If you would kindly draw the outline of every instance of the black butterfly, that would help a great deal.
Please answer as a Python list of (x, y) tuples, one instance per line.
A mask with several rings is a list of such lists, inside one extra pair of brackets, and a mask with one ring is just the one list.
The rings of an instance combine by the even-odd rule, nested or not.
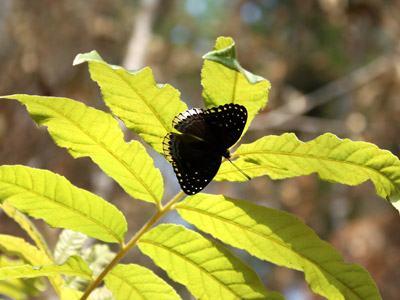
[(173, 127), (181, 133), (181, 134), (171, 132), (166, 135), (163, 141), (163, 146), (164, 154), (172, 165), (181, 187), (186, 194), (191, 195), (198, 193), (212, 180), (217, 173), (221, 163), (221, 157), (230, 158), (230, 153), (228, 149), (236, 143), (240, 137), (247, 122), (247, 111), (244, 106), (236, 104), (227, 104), (205, 110), (196, 108), (190, 109), (176, 116), (172, 123)]

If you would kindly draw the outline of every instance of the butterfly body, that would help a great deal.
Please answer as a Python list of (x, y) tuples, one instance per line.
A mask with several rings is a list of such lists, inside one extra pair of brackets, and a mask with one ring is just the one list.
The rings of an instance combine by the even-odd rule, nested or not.
[(180, 185), (186, 194), (191, 195), (198, 193), (212, 180), (217, 173), (221, 163), (221, 157), (229, 158), (230, 154), (228, 149), (236, 143), (240, 137), (247, 121), (247, 111), (245, 107), (237, 104), (228, 104), (205, 110), (196, 108), (188, 110), (176, 116), (173, 121), (173, 127), (181, 133), (175, 133), (171, 132), (166, 135), (163, 142), (164, 152), (167, 158), (171, 163), (177, 176)]

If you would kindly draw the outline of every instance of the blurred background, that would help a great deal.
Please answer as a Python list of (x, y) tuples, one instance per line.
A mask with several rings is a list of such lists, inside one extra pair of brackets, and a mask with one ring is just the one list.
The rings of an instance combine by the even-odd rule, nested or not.
[[(236, 42), (239, 61), (244, 68), (269, 80), (272, 85), (268, 106), (256, 118), (241, 142), (248, 143), (266, 135), (293, 132), (303, 141), (308, 141), (326, 132), (331, 132), (342, 138), (371, 142), (400, 156), (400, 38), (400, 2), (377, 0), (306, 0), (288, 1), (266, 0), (253, 1), (239, 0), (113, 0), (62, 1), (40, 0), (0, 0), (0, 95), (22, 93), (73, 98), (95, 108), (108, 111), (102, 101), (98, 86), (90, 79), (86, 65), (72, 66), (73, 59), (79, 53), (97, 50), (107, 62), (122, 65), (129, 69), (151, 68), (158, 83), (168, 83), (181, 91), (183, 100), (191, 107), (204, 107), (201, 96), (200, 74), (203, 54), (211, 50), (218, 36), (231, 36)], [(378, 286), (383, 299), (397, 299), (400, 294), (400, 219), (397, 211), (388, 203), (377, 196), (371, 181), (355, 187), (317, 181), (317, 176), (312, 175), (274, 182), (266, 176), (243, 183), (213, 182), (204, 191), (208, 193), (222, 193), (295, 214), (338, 250), (347, 262), (360, 264), (367, 269)], [(0, 164), (21, 164), (50, 170), (63, 175), (75, 185), (92, 191), (116, 205), (127, 216), (130, 238), (155, 212), (155, 206), (130, 198), (89, 159), (73, 159), (65, 150), (57, 147), (43, 128), (38, 128), (24, 108), (16, 101), (0, 100)], [(288, 299), (322, 299), (309, 292), (302, 273), (260, 262), (240, 251), (231, 250), (255, 268), (267, 288), (281, 292)], [(164, 177), (165, 192), (164, 201), (168, 201), (179, 189), (172, 170), (163, 157), (149, 150)], [(16, 223), (0, 211), (0, 233), (17, 235), (29, 239)], [(139, 263), (154, 269), (156, 273), (165, 278), (165, 274), (154, 266), (150, 260), (134, 250), (124, 259), (124, 263)], [(50, 228), (41, 221), (35, 221), (53, 249), (60, 230)], [(183, 286), (173, 284), (184, 300), (192, 298)], [(161, 221), (183, 223), (173, 212)], [(41, 299), (55, 299), (51, 287)], [(125, 130), (126, 140), (139, 137)]]

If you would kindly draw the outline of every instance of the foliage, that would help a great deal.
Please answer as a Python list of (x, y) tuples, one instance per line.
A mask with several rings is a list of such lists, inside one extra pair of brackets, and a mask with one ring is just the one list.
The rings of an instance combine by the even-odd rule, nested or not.
[[(169, 299), (181, 299), (172, 287), (148, 269), (139, 265), (119, 263), (126, 253), (136, 245), (174, 280), (184, 285), (198, 299), (283, 299), (283, 295), (266, 289), (255, 272), (219, 242), (181, 226), (164, 224), (151, 228), (165, 213), (174, 210), (203, 233), (208, 233), (225, 244), (245, 250), (254, 256), (275, 264), (302, 271), (312, 291), (329, 299), (381, 299), (375, 284), (366, 270), (360, 266), (346, 263), (332, 246), (318, 238), (314, 231), (293, 215), (246, 201), (219, 195), (199, 194), (182, 199), (182, 192), (162, 206), (161, 201), (164, 189), (161, 174), (141, 143), (135, 141), (125, 142), (117, 121), (112, 115), (86, 106), (74, 100), (64, 98), (21, 95), (2, 96), (22, 102), (39, 126), (45, 125), (57, 145), (65, 148), (75, 158), (88, 156), (133, 198), (154, 204), (159, 211), (125, 244), (127, 224), (124, 216), (116, 207), (98, 196), (74, 186), (65, 178), (49, 171), (22, 166), (0, 166), (0, 200), (5, 211), (25, 229), (36, 245), (30, 244), (22, 239), (6, 235), (0, 235), (0, 248), (4, 253), (18, 256), (25, 262), (15, 265), (1, 265), (0, 278), (15, 286), (25, 279), (46, 276), (61, 299), (112, 299), (104, 287), (93, 292), (103, 280), (115, 299)], [(355, 186), (369, 179), (374, 183), (378, 195), (400, 208), (400, 162), (394, 155), (369, 143), (341, 140), (331, 134), (325, 134), (308, 143), (302, 143), (292, 134), (264, 137), (250, 144), (241, 145), (233, 155), (238, 166), (253, 177), (267, 175), (274, 180), (317, 173), (321, 179)], [(156, 151), (161, 153), (163, 136), (173, 129), (171, 124), (173, 117), (188, 107), (180, 99), (180, 93), (169, 85), (157, 85), (149, 68), (133, 72), (107, 63), (94, 51), (76, 56), (74, 64), (88, 62), (92, 79), (99, 84), (106, 104), (114, 114)], [(203, 96), (207, 108), (229, 102), (245, 105), (249, 112), (248, 127), (254, 117), (267, 103), (270, 85), (268, 81), (243, 69), (237, 61), (234, 42), (229, 38), (219, 38), (213, 51), (204, 56), (205, 62), (202, 71)], [(67, 230), (60, 237), (54, 256), (33, 224), (22, 213), (43, 220), (51, 226), (72, 230), (107, 243), (117, 243), (121, 249), (114, 254), (104, 245), (97, 245), (81, 250), (86, 237)], [(215, 180), (243, 181), (243, 177), (225, 161)], [(79, 277), (85, 280), (73, 280)]]

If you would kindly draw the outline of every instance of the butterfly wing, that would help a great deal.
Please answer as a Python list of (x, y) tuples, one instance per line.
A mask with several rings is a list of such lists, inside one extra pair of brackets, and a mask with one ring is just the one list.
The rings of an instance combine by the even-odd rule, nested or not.
[(175, 117), (173, 121), (173, 126), (179, 131), (186, 134), (192, 135), (218, 148), (221, 156), (225, 153), (227, 149), (235, 144), (240, 137), (247, 121), (247, 111), (244, 106), (236, 104), (226, 104), (217, 107), (205, 110), (199, 109), (191, 109), (184, 112)]
[(204, 116), (204, 109), (193, 108), (185, 111), (181, 113), (174, 118), (172, 123), (173, 127), (179, 131), (179, 132), (198, 137), (203, 140), (206, 139), (206, 134), (205, 130), (206, 122)]
[(240, 137), (247, 121), (247, 111), (245, 107), (237, 104), (228, 104), (205, 110), (194, 108), (181, 113), (173, 119), (173, 127), (183, 134), (169, 133), (165, 136), (163, 143), (163, 148), (165, 155), (172, 165), (181, 187), (186, 194), (191, 195), (198, 193), (212, 180), (218, 171), (221, 163), (221, 156), (229, 157), (228, 148), (235, 144)]
[(247, 121), (247, 111), (245, 107), (241, 105), (235, 104), (226, 104), (221, 106), (204, 111), (204, 115), (206, 122), (208, 128), (207, 128), (212, 140), (211, 143), (218, 143), (225, 151), (236, 143), (239, 139), (242, 133)]
[(214, 153), (208, 152), (208, 144), (190, 135), (184, 134), (168, 133), (165, 137), (163, 142), (164, 152), (167, 158), (172, 165), (181, 187), (184, 192), (190, 196), (199, 192), (208, 185), (210, 181), (214, 178), (221, 164), (221, 156)]

